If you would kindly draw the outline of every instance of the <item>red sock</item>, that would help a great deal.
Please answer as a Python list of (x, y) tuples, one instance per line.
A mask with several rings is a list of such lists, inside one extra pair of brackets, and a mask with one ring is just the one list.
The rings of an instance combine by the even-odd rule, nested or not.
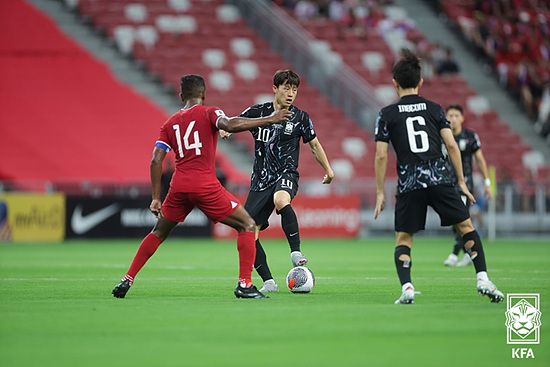
[(150, 232), (142, 241), (133, 259), (129, 269), (127, 273), (127, 277), (131, 277), (131, 282), (133, 282), (133, 279), (145, 264), (148, 260), (155, 252), (161, 243), (160, 239)]
[(250, 286), (252, 282), (251, 278), (255, 259), (256, 252), (255, 241), (255, 232), (239, 232), (237, 240), (237, 246), (239, 254), (239, 283), (244, 284), (245, 288), (246, 287)]

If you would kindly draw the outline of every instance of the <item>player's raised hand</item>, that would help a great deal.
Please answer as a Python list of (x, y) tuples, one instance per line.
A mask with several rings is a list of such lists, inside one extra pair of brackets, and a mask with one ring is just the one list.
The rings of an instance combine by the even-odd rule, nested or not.
[(291, 118), (294, 113), (288, 109), (280, 109), (282, 110), (275, 111), (269, 116), (270, 118), (270, 123), (277, 123), (281, 121), (287, 121)]

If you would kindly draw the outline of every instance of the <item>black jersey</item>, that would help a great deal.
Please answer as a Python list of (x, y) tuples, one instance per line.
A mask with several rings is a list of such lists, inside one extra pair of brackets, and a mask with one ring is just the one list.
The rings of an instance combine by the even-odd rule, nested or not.
[[(312, 122), (308, 114), (293, 105), (289, 109), (294, 113), (290, 120), (255, 128), (250, 130), (255, 140), (255, 157), (250, 190), (255, 191), (262, 191), (276, 183), (284, 174), (293, 174), (299, 177), (298, 169), (300, 146), (300, 139), (306, 144), (316, 137)], [(252, 106), (243, 112), (240, 116), (252, 118), (267, 116), (273, 113), (273, 103), (269, 102)]]
[[(459, 135), (455, 136), (455, 140), (461, 152), (463, 171), (465, 181), (469, 190), (473, 193), (473, 171), (472, 158), (476, 151), (481, 148), (481, 143), (478, 134), (472, 131), (463, 128)], [(455, 174), (450, 161), (448, 162), (452, 176), (452, 182), (458, 190), (457, 184), (458, 180)]]
[(442, 148), (443, 142), (440, 133), (441, 129), (450, 128), (450, 124), (447, 120), (444, 111), (440, 105), (417, 95), (406, 95), (395, 103), (385, 107), (379, 113), (376, 124), (375, 141), (391, 142), (397, 155), (398, 194), (442, 184), (451, 184), (450, 174)]

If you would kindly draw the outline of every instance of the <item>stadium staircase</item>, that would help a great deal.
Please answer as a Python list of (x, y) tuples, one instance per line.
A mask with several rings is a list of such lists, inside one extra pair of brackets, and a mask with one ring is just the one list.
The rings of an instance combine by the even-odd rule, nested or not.
[[(439, 16), (428, 3), (418, 0), (397, 0), (396, 4), (403, 8), (416, 23), (416, 29), (424, 34), (430, 42), (440, 42), (453, 48), (455, 57), (461, 68), (461, 74), (466, 83), (477, 94), (473, 99), (474, 104), (468, 110), (465, 124), (478, 132), (482, 140), (484, 152), (488, 163), (501, 167), (499, 179), (511, 178), (517, 181), (520, 191), (530, 178), (547, 185), (550, 179), (550, 149), (532, 128), (532, 123), (514, 98), (504, 91), (494, 76), (484, 68), (484, 63), (478, 60), (452, 23), (459, 21), (464, 14), (464, 5), (473, 1), (458, 2), (454, 1), (437, 2), (443, 5), (449, 21), (446, 21), (444, 16)], [(506, 172), (510, 173), (506, 178)]]
[[(339, 53), (347, 64), (368, 83), (374, 86), (380, 99), (385, 103), (390, 103), (398, 98), (391, 82), (391, 67), (401, 47), (408, 47), (414, 49), (419, 43), (428, 49), (435, 47), (424, 34), (416, 28), (404, 9), (396, 6), (387, 6), (382, 19), (378, 23), (378, 30), (372, 29), (365, 33), (344, 28), (340, 22), (323, 19), (316, 19), (301, 21), (302, 26), (317, 39), (328, 43), (332, 51)], [(496, 167), (498, 177), (524, 181), (526, 167), (522, 158), (532, 153), (532, 147), (522, 139), (521, 135), (512, 130), (506, 121), (500, 118), (496, 111), (490, 107), (488, 99), (469, 86), (468, 82), (462, 74), (442, 76), (435, 75), (425, 81), (420, 94), (436, 101), (444, 107), (450, 104), (460, 104), (465, 108), (466, 122), (465, 127), (472, 129), (479, 134), (483, 144), (483, 150), (488, 163)], [(548, 165), (542, 165), (535, 170), (542, 179), (548, 174)]]

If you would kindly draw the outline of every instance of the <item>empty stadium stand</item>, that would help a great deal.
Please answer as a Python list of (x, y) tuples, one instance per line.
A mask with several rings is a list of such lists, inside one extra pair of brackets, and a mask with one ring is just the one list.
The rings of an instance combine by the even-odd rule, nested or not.
[(148, 166), (154, 137), (166, 116), (164, 112), (128, 86), (121, 83), (114, 77), (108, 67), (92, 57), (76, 43), (61, 32), (54, 22), (27, 2), (21, 1), (1, 2), (0, 17), (4, 28), (0, 35), (0, 94), (3, 104), (0, 114), (0, 154), (2, 158), (0, 165), (0, 180), (17, 181), (20, 189), (31, 189), (44, 190), (44, 183), (93, 181), (123, 183), (148, 181)]
[[(201, 0), (169, 1), (133, 1), (79, 0), (78, 10), (94, 27), (98, 27), (107, 37), (111, 37), (123, 53), (143, 64), (147, 70), (177, 93), (180, 76), (187, 73), (197, 73), (205, 76), (208, 84), (207, 103), (220, 106), (230, 115), (238, 114), (251, 104), (272, 100), (272, 77), (277, 69), (293, 68), (287, 63), (247, 26), (235, 8), (219, 0), (205, 2)], [(373, 151), (373, 140), (371, 135), (360, 128), (329, 100), (323, 96), (303, 78), (296, 105), (310, 114), (320, 139), (330, 158), (337, 160), (335, 170), (341, 171), (344, 177), (365, 177), (374, 175), (372, 159), (363, 159), (367, 151)], [(303, 178), (322, 178), (322, 170), (310, 153), (301, 154), (300, 171)], [(363, 154), (359, 156), (346, 147), (346, 138), (355, 138), (362, 147)], [(253, 149), (253, 142), (248, 134), (238, 134), (233, 137)]]
[[(49, 111), (38, 119), (31, 112), (23, 118), (18, 114), (27, 103), (13, 103), (2, 111), (1, 153), (12, 158), (0, 166), (0, 179), (44, 179), (60, 182), (75, 182), (83, 178), (96, 181), (147, 182), (151, 135), (155, 136), (166, 114), (127, 86), (119, 83), (105, 66), (85, 53), (80, 47), (56, 29), (55, 24), (23, 1), (15, 1), (3, 15), (13, 19), (33, 17), (34, 31), (30, 32), (27, 22), (25, 32), (21, 31), (23, 22), (6, 22), (9, 28), (2, 35), (2, 93), (20, 95), (32, 85), (32, 90), (50, 91), (40, 95), (32, 94), (36, 111)], [(236, 9), (221, 0), (74, 0), (73, 4), (83, 20), (93, 26), (116, 46), (122, 56), (132, 59), (171, 92), (177, 94), (180, 76), (187, 73), (201, 73), (208, 81), (207, 104), (220, 105), (229, 115), (238, 114), (249, 105), (272, 99), (271, 80), (276, 69), (291, 67), (245, 23)], [(379, 99), (387, 103), (397, 98), (391, 84), (391, 67), (398, 47), (427, 42), (423, 34), (414, 28), (403, 24), (400, 13), (388, 11), (380, 21), (387, 27), (386, 32), (360, 34), (342, 31), (336, 23), (315, 20), (302, 23), (304, 32), (308, 32), (335, 52), (367, 82), (376, 87)], [(356, 187), (354, 179), (374, 176), (373, 160), (374, 144), (372, 133), (361, 128), (304, 78), (300, 87), (296, 105), (309, 112), (324, 147), (342, 181), (349, 181), (349, 187)], [(513, 178), (524, 179), (524, 168), (521, 156), (531, 150), (488, 106), (487, 101), (472, 90), (460, 75), (427, 79), (421, 93), (443, 104), (459, 103), (466, 107), (467, 125), (480, 133), (488, 162), (497, 165), (499, 171)], [(301, 156), (300, 170), (304, 179), (319, 180), (323, 172), (309, 152), (305, 151)], [(229, 180), (244, 184), (248, 176), (233, 167), (225, 155), (219, 163), (228, 172)], [(253, 142), (248, 133), (234, 135), (234, 140), (252, 148)], [(76, 93), (85, 94), (90, 105), (71, 99)], [(26, 126), (29, 133), (23, 140), (19, 126)], [(8, 154), (15, 141), (20, 154)], [(74, 135), (86, 136), (85, 141), (75, 141)], [(27, 55), (39, 56), (40, 63), (29, 59)], [(61, 100), (65, 102), (62, 109), (53, 102)], [(68, 70), (78, 59), (76, 71)], [(141, 107), (134, 115), (132, 105)], [(391, 29), (392, 25), (399, 24), (399, 30)], [(18, 73), (8, 72), (20, 66)], [(42, 161), (32, 160), (40, 154)]]

